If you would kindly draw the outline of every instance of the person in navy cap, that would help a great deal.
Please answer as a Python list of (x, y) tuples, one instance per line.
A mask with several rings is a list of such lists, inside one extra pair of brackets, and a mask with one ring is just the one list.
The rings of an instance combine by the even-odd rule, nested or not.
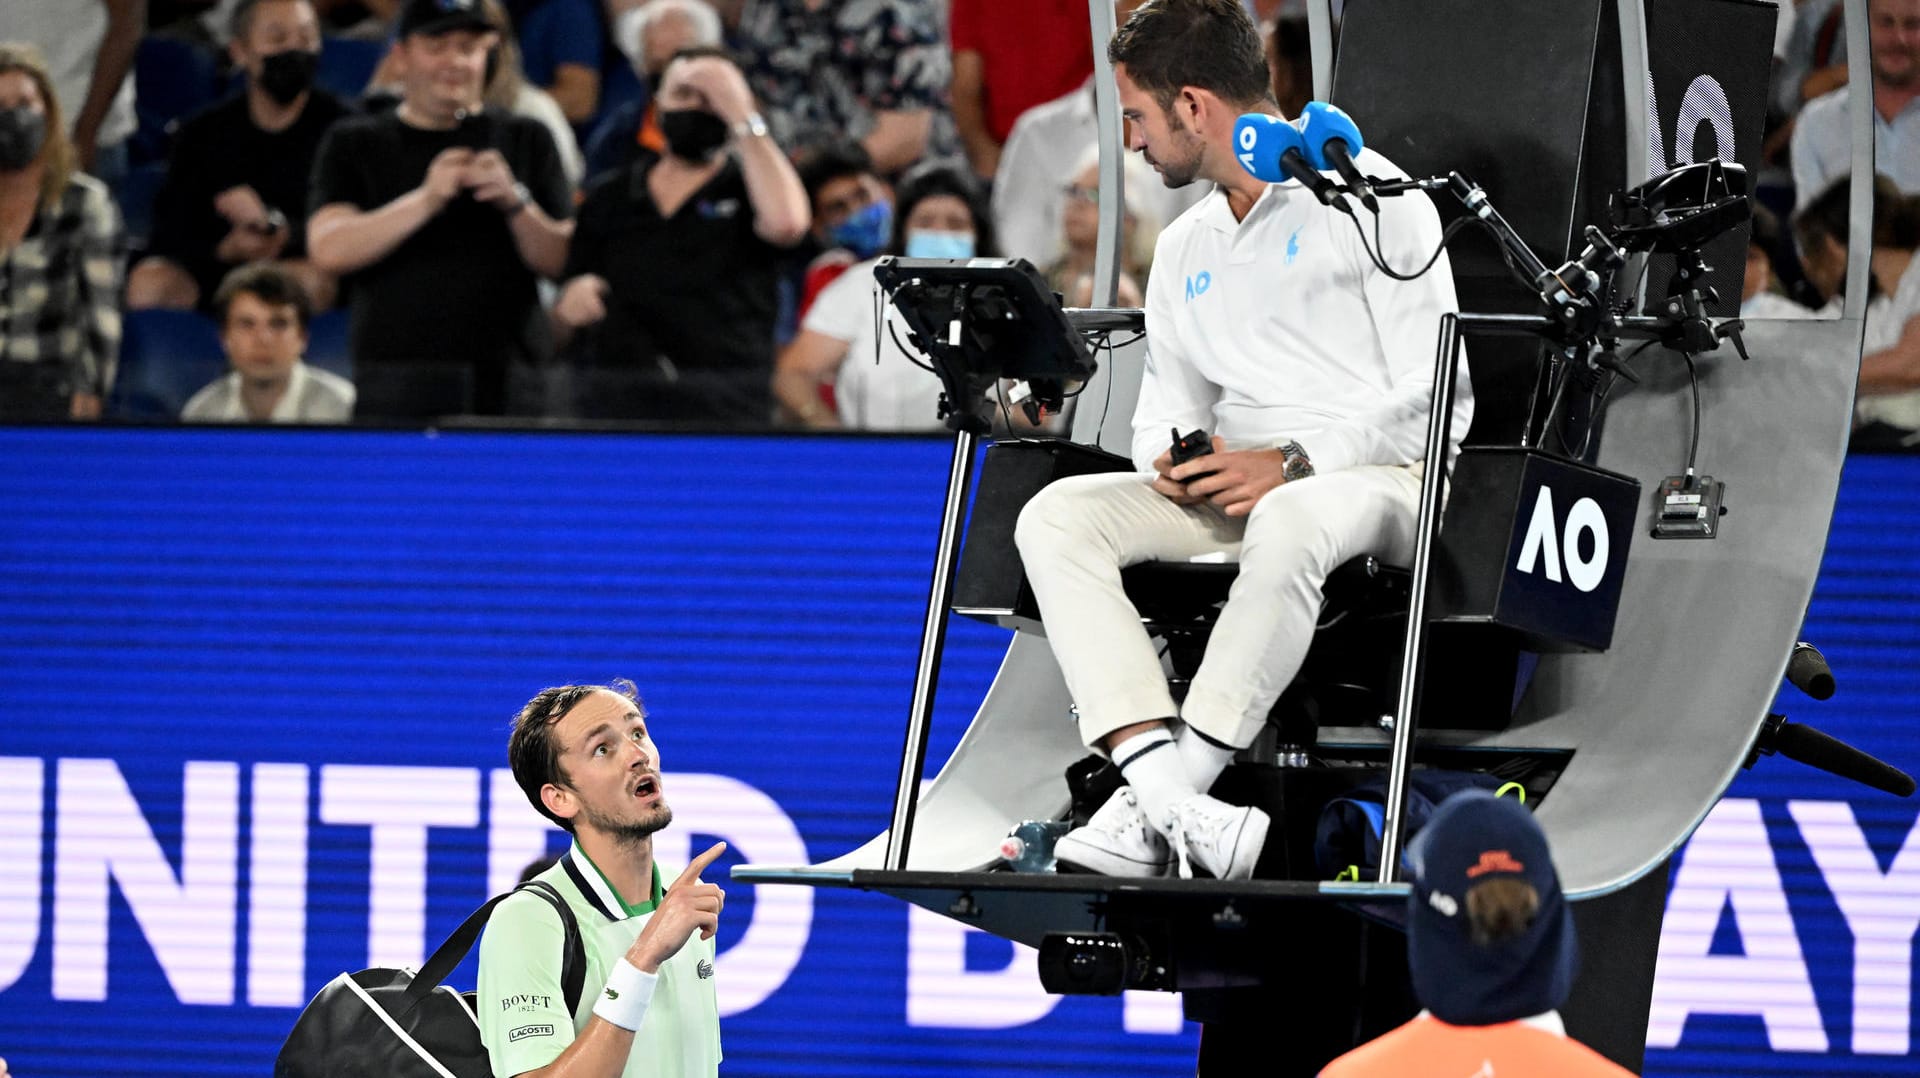
[(1543, 832), (1523, 804), (1472, 790), (1447, 799), (1411, 843), (1407, 854), (1413, 877), (1408, 907), (1409, 962), (1414, 991), (1425, 1010), (1410, 1022), (1340, 1057), (1322, 1071), (1322, 1078), (1363, 1078), (1374, 1075), (1500, 1078), (1550, 1075), (1583, 1078), (1631, 1074), (1568, 1036), (1557, 1010), (1568, 996), (1578, 964), (1576, 935)]

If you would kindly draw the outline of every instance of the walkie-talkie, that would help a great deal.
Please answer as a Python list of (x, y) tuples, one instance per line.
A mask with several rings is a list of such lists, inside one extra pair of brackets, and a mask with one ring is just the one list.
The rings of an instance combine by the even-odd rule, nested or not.
[[(1210, 436), (1203, 430), (1196, 429), (1182, 437), (1176, 427), (1171, 429), (1173, 439), (1170, 451), (1170, 461), (1174, 466), (1209, 455), (1213, 452)], [(1185, 480), (1179, 482), (1192, 482), (1212, 472), (1208, 472), (1190, 476)]]

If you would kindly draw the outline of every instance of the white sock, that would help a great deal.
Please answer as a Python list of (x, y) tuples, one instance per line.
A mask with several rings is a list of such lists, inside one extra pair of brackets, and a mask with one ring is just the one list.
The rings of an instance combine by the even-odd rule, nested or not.
[(1111, 756), (1132, 788), (1139, 806), (1155, 829), (1165, 833), (1170, 817), (1169, 810), (1174, 803), (1196, 792), (1170, 732), (1165, 727), (1158, 727), (1130, 737), (1111, 748)]
[(1203, 793), (1208, 791), (1238, 751), (1233, 747), (1216, 743), (1202, 736), (1192, 726), (1186, 726), (1175, 740), (1176, 751), (1189, 779), (1197, 791)]

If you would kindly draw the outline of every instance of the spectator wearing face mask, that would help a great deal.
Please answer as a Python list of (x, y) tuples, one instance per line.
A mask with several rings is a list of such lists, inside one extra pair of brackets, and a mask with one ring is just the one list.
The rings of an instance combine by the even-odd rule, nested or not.
[(246, 72), (246, 89), (186, 122), (179, 131), (165, 183), (158, 195), (149, 255), (135, 266), (128, 279), (127, 304), (130, 308), (194, 309), (208, 303), (226, 272), (244, 263), (271, 260), (296, 277), (321, 310), (332, 305), (335, 287), (332, 277), (313, 266), (306, 256), (306, 224), (309, 175), (322, 136), (348, 109), (332, 95), (314, 87), (321, 38), (315, 10), (309, 0), (241, 0), (231, 15), (229, 52), (236, 69)]
[(805, 192), (785, 155), (772, 140), (740, 70), (720, 49), (685, 49), (665, 65), (657, 98), (665, 154), (643, 153), (632, 165), (595, 180), (585, 196), (554, 315), (563, 336), (572, 336), (576, 414), (591, 418), (629, 418), (733, 427), (765, 427), (773, 413), (767, 385), (772, 368), (778, 281), (784, 251), (804, 238), (810, 223)]
[(121, 329), (119, 309), (121, 238), (119, 221), (104, 184), (76, 170), (76, 149), (68, 138), (51, 77), (37, 50), (18, 43), (0, 43), (0, 419), (98, 418), (118, 354)]
[(654, 102), (662, 72), (671, 58), (683, 50), (693, 48), (718, 48), (722, 42), (722, 22), (716, 10), (705, 0), (652, 0), (618, 15), (613, 28), (614, 41), (648, 91), (644, 97), (625, 103), (607, 112), (594, 128), (585, 145), (589, 177), (629, 165), (644, 150), (661, 153), (667, 150)]
[[(803, 321), (801, 331), (780, 355), (773, 385), (786, 416), (809, 427), (875, 430), (939, 430), (937, 407), (941, 386), (937, 377), (903, 352), (896, 340), (905, 340), (907, 329), (889, 304), (885, 309), (886, 327), (875, 327), (880, 289), (873, 275), (874, 258), (854, 265), (822, 290)], [(887, 253), (919, 258), (995, 257), (997, 253), (992, 224), (977, 186), (966, 169), (938, 163), (910, 173), (897, 187), (893, 235)], [(824, 385), (832, 385), (834, 406), (826, 405), (821, 390)]]
[(870, 158), (861, 145), (851, 140), (839, 140), (811, 148), (800, 155), (796, 167), (808, 195), (812, 216), (812, 241), (819, 252), (804, 269), (799, 310), (802, 318), (820, 292), (854, 264), (876, 257), (887, 247), (893, 232), (892, 193), (875, 173)]

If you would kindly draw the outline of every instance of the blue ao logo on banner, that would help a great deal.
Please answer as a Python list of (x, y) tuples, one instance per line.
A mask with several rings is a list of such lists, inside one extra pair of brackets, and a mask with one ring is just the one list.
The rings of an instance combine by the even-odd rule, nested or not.
[[(678, 824), (659, 837), (663, 860), (682, 863), (695, 842), (728, 839), (731, 863), (811, 863), (846, 852), (885, 827), (948, 451), (939, 440), (307, 432), (0, 431), (0, 499), (17, 510), (0, 529), (0, 625), (9, 659), (0, 694), (0, 1053), (22, 1077), (124, 1074), (263, 1074), (300, 1005), (340, 969), (417, 963), (433, 943), (563, 837), (534, 815), (503, 765), (507, 722), (518, 703), (548, 683), (633, 676), (646, 695)], [(1911, 1062), (1911, 955), (1920, 902), (1913, 807), (1776, 760), (1739, 781), (1677, 861), (1652, 1017), (1648, 1073), (1920, 1073)], [(1041, 993), (1028, 951), (878, 895), (795, 888), (731, 887), (718, 973), (728, 1074), (1003, 1074), (1007, 1069), (1190, 1075), (1197, 1036), (1168, 994), (1069, 1000)], [(1910, 765), (1920, 738), (1906, 728), (1920, 684), (1902, 656), (1920, 649), (1920, 554), (1901, 541), (1920, 506), (1889, 492), (1920, 488), (1920, 466), (1864, 460), (1851, 473), (1809, 633), (1834, 658), (1842, 694), (1826, 706), (1784, 699), (1795, 715)], [(960, 621), (949, 647), (933, 758), (956, 740), (999, 663), (1006, 634)], [(687, 459), (726, 483), (691, 482)]]

